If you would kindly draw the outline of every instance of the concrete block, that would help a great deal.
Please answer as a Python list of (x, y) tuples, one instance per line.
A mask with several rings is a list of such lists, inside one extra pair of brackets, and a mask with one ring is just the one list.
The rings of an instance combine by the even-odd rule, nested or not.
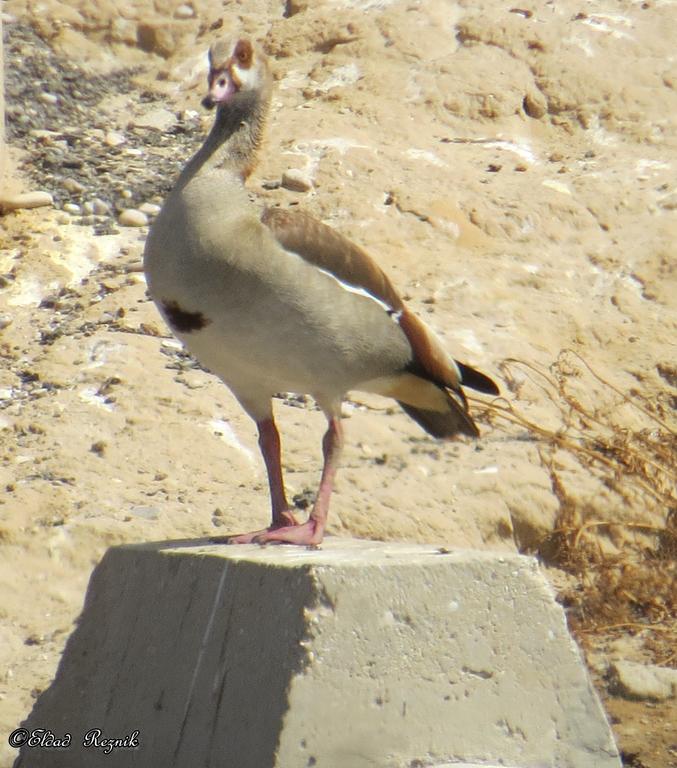
[[(521, 556), (329, 538), (320, 549), (216, 545), (192, 541), (116, 547), (108, 551), (92, 575), (81, 620), (67, 644), (54, 684), (40, 696), (24, 727), (51, 730), (56, 738), (72, 736), (68, 748), (22, 748), (16, 766), (35, 768), (140, 766), (234, 768), (403, 768), (472, 764), (538, 768), (619, 768), (620, 762), (605, 716), (552, 591), (533, 560)], [(93, 728), (101, 731), (85, 749), (81, 740)], [(127, 740), (105, 753), (103, 739)]]

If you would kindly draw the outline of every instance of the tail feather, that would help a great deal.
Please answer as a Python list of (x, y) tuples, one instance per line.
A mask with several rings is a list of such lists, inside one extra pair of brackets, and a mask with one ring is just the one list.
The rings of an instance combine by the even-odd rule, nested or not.
[(449, 408), (443, 411), (425, 409), (413, 406), (398, 400), (399, 404), (405, 412), (427, 432), (435, 438), (449, 438), (459, 433), (474, 437), (479, 437), (479, 431), (474, 421), (467, 412), (467, 406), (461, 405), (448, 390), (444, 390)]
[(483, 393), (496, 396), (500, 394), (498, 387), (492, 379), (479, 371), (461, 362), (455, 361), (461, 375), (461, 384)]

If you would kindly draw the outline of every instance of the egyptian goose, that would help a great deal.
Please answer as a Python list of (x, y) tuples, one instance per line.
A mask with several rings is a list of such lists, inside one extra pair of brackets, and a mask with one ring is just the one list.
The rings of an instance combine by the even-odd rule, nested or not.
[[(432, 332), (406, 307), (386, 275), (364, 251), (331, 228), (302, 212), (272, 208), (263, 212), (250, 200), (243, 184), (252, 169), (261, 140), (270, 100), (272, 81), (265, 55), (247, 39), (216, 42), (209, 51), (209, 91), (202, 104), (216, 108), (215, 122), (202, 147), (186, 165), (150, 231), (143, 256), (149, 291), (170, 328), (200, 363), (221, 378), (256, 423), (270, 488), (273, 518), (269, 528), (228, 538), (232, 543), (279, 542), (317, 546), (323, 539), (332, 487), (342, 447), (341, 404), (348, 390), (361, 390), (394, 398), (431, 436), (448, 439), (457, 433), (479, 436), (460, 384), (494, 395), (499, 392), (494, 382), (483, 374), (450, 358)], [(279, 434), (273, 418), (272, 396), (285, 391), (311, 394), (327, 416), (328, 428), (322, 442), (324, 462), (317, 498), (307, 521), (298, 524), (287, 501), (282, 477)]]

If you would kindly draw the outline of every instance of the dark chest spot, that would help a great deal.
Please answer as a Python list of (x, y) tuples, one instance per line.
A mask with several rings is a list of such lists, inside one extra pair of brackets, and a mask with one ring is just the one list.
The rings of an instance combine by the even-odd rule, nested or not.
[(188, 333), (200, 330), (206, 326), (212, 321), (199, 312), (192, 312), (184, 309), (175, 301), (162, 301), (162, 308), (169, 324), (173, 330), (181, 332)]

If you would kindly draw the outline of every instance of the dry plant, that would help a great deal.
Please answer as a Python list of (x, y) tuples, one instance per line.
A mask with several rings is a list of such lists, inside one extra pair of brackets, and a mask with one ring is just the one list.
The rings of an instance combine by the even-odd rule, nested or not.
[[(492, 423), (508, 422), (524, 427), (537, 443), (540, 459), (550, 476), (552, 491), (560, 503), (555, 527), (537, 548), (540, 559), (575, 576), (575, 585), (560, 593), (572, 628), (579, 635), (619, 631), (634, 632), (646, 631), (646, 644), (659, 664), (677, 663), (677, 432), (669, 423), (676, 398), (663, 390), (650, 399), (635, 389), (625, 393), (598, 374), (578, 353), (564, 349), (547, 372), (522, 360), (506, 359), (501, 366), (508, 387), (518, 399), (527, 382), (536, 386), (555, 410), (557, 425), (550, 429), (527, 417), (504, 397), (484, 406), (483, 419)], [(580, 503), (562, 467), (573, 463), (596, 479), (602, 492), (597, 499)], [(623, 519), (612, 519), (610, 508), (623, 509)]]

